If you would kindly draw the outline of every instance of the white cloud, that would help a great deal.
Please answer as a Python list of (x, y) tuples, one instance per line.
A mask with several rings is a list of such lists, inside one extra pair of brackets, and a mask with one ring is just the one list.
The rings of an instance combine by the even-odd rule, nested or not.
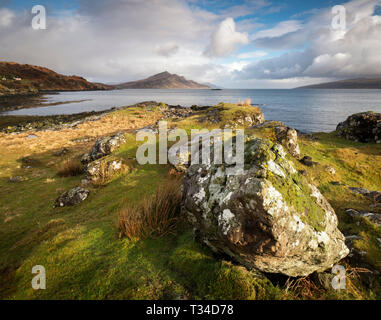
[(302, 26), (300, 22), (296, 20), (288, 20), (290, 21), (285, 21), (278, 23), (275, 27), (270, 29), (262, 30), (254, 34), (251, 38), (251, 40), (255, 40), (265, 38), (273, 38), (282, 36), (286, 34), (300, 30)]
[[(8, 27), (0, 29), (0, 54), (2, 60), (45, 66), (63, 74), (77, 74), (93, 80), (109, 82), (134, 80), (166, 70), (183, 75), (197, 81), (203, 81), (206, 66), (212, 68), (209, 58), (202, 54), (210, 40), (209, 36), (218, 22), (218, 17), (210, 12), (190, 8), (184, 1), (174, 0), (147, 0), (143, 1), (131, 0), (114, 0), (112, 4), (105, 0), (79, 0), (80, 9), (71, 14), (48, 16), (47, 30), (32, 30), (30, 11), (24, 10), (16, 11), (0, 10), (0, 22), (6, 21)], [(201, 64), (205, 69), (198, 69)], [(12, 19), (6, 18), (13, 15)]]
[(5, 8), (0, 8), (0, 27), (7, 27), (11, 24), (14, 17), (15, 16), (13, 12)]
[(235, 23), (233, 18), (228, 18), (221, 22), (221, 23), (216, 31), (212, 36), (211, 43), (207, 48), (205, 52), (207, 56), (214, 57), (222, 57), (227, 56), (234, 52), (239, 46), (244, 45), (249, 43), (248, 34), (246, 33), (237, 32), (235, 27)]
[(375, 16), (374, 12), (376, 5), (381, 3), (381, 0), (354, 0), (345, 4), (347, 15), (347, 30), (343, 32), (331, 29), (332, 16), (331, 9), (322, 10), (313, 16), (304, 24), (303, 28), (293, 32), (291, 38), (290, 33), (268, 39), (262, 39), (263, 41), (254, 41), (256, 48), (260, 47), (282, 49), (286, 46), (297, 48), (301, 45), (310, 44), (306, 49), (290, 51), (278, 57), (265, 59), (251, 64), (235, 74), (237, 78), (252, 79), (286, 79), (290, 78), (329, 79), (335, 80), (340, 79), (362, 77), (381, 77), (381, 16)]

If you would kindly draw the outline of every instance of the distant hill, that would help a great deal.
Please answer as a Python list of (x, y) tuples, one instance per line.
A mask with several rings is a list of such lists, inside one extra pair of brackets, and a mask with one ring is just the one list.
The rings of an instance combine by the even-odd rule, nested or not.
[(89, 82), (84, 78), (77, 76), (67, 76), (59, 74), (49, 69), (43, 67), (26, 64), (20, 64), (12, 62), (0, 62), (0, 95), (24, 94), (29, 93), (35, 93), (43, 91), (74, 91), (97, 90), (105, 90), (110, 89), (113, 87), (102, 84)]
[(337, 81), (333, 82), (325, 83), (314, 85), (305, 86), (297, 88), (295, 89), (381, 89), (381, 78), (359, 78), (357, 79), (353, 79)]
[(211, 89), (208, 85), (200, 84), (192, 80), (188, 80), (181, 76), (167, 72), (163, 72), (145, 79), (131, 82), (127, 82), (113, 86), (118, 89)]

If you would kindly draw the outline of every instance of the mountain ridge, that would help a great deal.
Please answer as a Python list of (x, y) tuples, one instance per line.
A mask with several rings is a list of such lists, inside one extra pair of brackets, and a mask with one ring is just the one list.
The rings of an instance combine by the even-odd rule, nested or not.
[(381, 89), (381, 78), (357, 78), (355, 79), (349, 79), (318, 84), (299, 87), (294, 89)]
[(211, 89), (211, 87), (207, 85), (198, 83), (192, 80), (188, 80), (184, 77), (176, 74), (172, 74), (166, 71), (165, 71), (144, 79), (135, 81), (127, 82), (116, 85), (113, 86), (118, 89)]

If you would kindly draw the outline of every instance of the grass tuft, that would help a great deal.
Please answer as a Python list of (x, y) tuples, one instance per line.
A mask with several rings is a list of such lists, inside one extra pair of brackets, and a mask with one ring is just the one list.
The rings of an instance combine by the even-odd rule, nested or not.
[(58, 165), (57, 171), (57, 175), (61, 177), (77, 176), (82, 174), (83, 172), (83, 168), (81, 163), (79, 159), (66, 159)]
[(130, 239), (144, 239), (164, 236), (174, 232), (181, 217), (181, 183), (179, 179), (171, 179), (159, 187), (154, 195), (145, 199), (137, 205), (133, 205), (129, 204), (124, 206), (119, 213), (119, 226), (121, 233), (121, 235)]

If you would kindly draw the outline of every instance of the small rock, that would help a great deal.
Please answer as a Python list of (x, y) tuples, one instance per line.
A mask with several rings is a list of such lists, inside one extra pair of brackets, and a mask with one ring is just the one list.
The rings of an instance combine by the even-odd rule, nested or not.
[(361, 217), (367, 218), (373, 223), (378, 224), (376, 225), (381, 225), (381, 214), (377, 213), (373, 213), (367, 212), (359, 211), (352, 209), (348, 209), (347, 208), (346, 213), (352, 217), (356, 218)]
[(326, 166), (326, 170), (332, 175), (334, 175), (332, 176), (336, 175), (336, 171), (333, 167), (329, 166)]
[(88, 196), (90, 192), (88, 190), (81, 187), (76, 187), (64, 193), (59, 197), (56, 199), (54, 207), (59, 207), (72, 206), (79, 203), (83, 202)]
[(329, 183), (335, 186), (343, 186), (345, 185), (337, 181), (332, 181)]
[(304, 176), (307, 176), (307, 171), (303, 170), (299, 170), (299, 173)]
[(53, 154), (54, 156), (59, 157), (60, 157), (67, 154), (69, 151), (67, 148), (64, 148), (60, 150)]
[(90, 183), (91, 182), (87, 179), (82, 179), (81, 182), (81, 186), (88, 186)]
[(275, 127), (277, 140), (288, 150), (293, 157), (298, 158), (300, 157), (300, 149), (297, 141), (298, 137), (297, 131), (295, 129), (284, 126), (280, 126), (282, 127)]
[(36, 135), (32, 134), (30, 136), (29, 134), (26, 138), (27, 140), (32, 139), (37, 139), (38, 137)]
[(91, 151), (83, 156), (81, 160), (82, 164), (86, 165), (90, 162), (94, 161), (111, 154), (111, 153), (127, 141), (126, 140), (124, 134), (120, 132), (121, 133), (115, 134), (117, 135), (102, 138), (98, 139)]
[(350, 190), (355, 193), (360, 194), (364, 196), (377, 203), (381, 203), (381, 192), (379, 191), (371, 191), (364, 188), (353, 187), (349, 187)]
[(25, 178), (21, 176), (15, 176), (8, 179), (10, 180), (7, 180), (11, 183), (17, 183), (25, 181)]
[(299, 161), (303, 164), (307, 166), (311, 167), (319, 163), (312, 161), (312, 157), (306, 156), (304, 157)]
[(93, 183), (101, 181), (106, 181), (110, 179), (117, 174), (123, 172), (121, 171), (127, 172), (129, 169), (122, 159), (103, 158), (95, 161), (87, 165), (86, 172), (86, 179)]

